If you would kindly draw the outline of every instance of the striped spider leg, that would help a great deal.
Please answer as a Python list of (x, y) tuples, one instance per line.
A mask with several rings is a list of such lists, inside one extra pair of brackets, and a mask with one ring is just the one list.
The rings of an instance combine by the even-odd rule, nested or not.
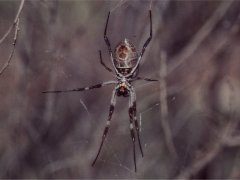
[(116, 103), (116, 92), (117, 88), (116, 86), (112, 93), (112, 96), (110, 105), (108, 119), (106, 123), (106, 124), (102, 137), (101, 143), (99, 149), (95, 158), (92, 164), (92, 166), (94, 166), (97, 160), (102, 148), (103, 144), (108, 133), (109, 128), (111, 119), (112, 118), (112, 114), (113, 114)]
[(133, 86), (130, 94), (130, 97), (132, 102), (131, 103), (131, 107), (129, 109), (129, 116), (132, 117), (133, 117), (134, 123), (136, 129), (137, 135), (139, 146), (141, 153), (142, 157), (144, 156), (143, 153), (142, 147), (140, 139), (140, 135), (139, 124), (137, 119), (137, 115), (136, 100), (136, 93), (134, 88)]
[(54, 90), (46, 91), (42, 91), (42, 93), (62, 93), (81, 91), (92, 90), (90, 89), (100, 88), (107, 85), (113, 84), (117, 84), (117, 81), (108, 81), (94, 85), (86, 87), (72, 89), (66, 90)]
[[(133, 146), (133, 155), (134, 161), (135, 173), (137, 169), (136, 166), (136, 158), (135, 141), (135, 136), (134, 122), (137, 124), (137, 126), (135, 126), (135, 127), (139, 127), (138, 126), (138, 123), (136, 123), (137, 119), (136, 118), (136, 103), (134, 99), (135, 99), (134, 96), (134, 91), (132, 86), (130, 90), (129, 106), (130, 128), (130, 132), (132, 140)], [(136, 128), (137, 132), (137, 134), (139, 145), (141, 152), (143, 158), (143, 153), (141, 144), (139, 135), (139, 131), (138, 130), (140, 129)]]

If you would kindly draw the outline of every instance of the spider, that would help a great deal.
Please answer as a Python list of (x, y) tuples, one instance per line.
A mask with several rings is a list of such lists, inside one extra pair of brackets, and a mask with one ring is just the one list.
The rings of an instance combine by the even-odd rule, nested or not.
[(106, 124), (105, 129), (104, 129), (100, 146), (96, 156), (93, 162), (92, 161), (92, 166), (94, 166), (98, 158), (102, 148), (104, 142), (109, 130), (111, 118), (114, 111), (115, 106), (116, 102), (116, 96), (129, 97), (129, 105), (130, 127), (130, 135), (132, 140), (133, 146), (133, 158), (134, 162), (135, 172), (137, 171), (136, 165), (135, 138), (135, 132), (136, 130), (138, 142), (142, 157), (143, 157), (143, 152), (141, 143), (140, 139), (139, 124), (137, 119), (136, 104), (136, 95), (134, 87), (131, 84), (132, 82), (137, 80), (154, 81), (159, 81), (152, 79), (139, 77), (137, 76), (139, 68), (139, 64), (142, 57), (145, 51), (145, 50), (152, 38), (152, 17), (151, 10), (149, 10), (150, 26), (150, 35), (143, 45), (140, 55), (137, 54), (135, 46), (126, 38), (117, 45), (113, 54), (110, 42), (107, 36), (107, 31), (110, 14), (109, 11), (107, 18), (104, 33), (104, 39), (108, 49), (110, 57), (114, 70), (110, 68), (103, 62), (102, 57), (101, 51), (99, 49), (99, 56), (101, 65), (108, 71), (114, 74), (115, 72), (116, 81), (108, 81), (98, 84), (92, 86), (66, 90), (43, 91), (43, 93), (60, 93), (78, 91), (84, 91), (102, 87), (108, 85), (115, 84), (115, 87), (112, 93), (111, 101), (108, 118)]

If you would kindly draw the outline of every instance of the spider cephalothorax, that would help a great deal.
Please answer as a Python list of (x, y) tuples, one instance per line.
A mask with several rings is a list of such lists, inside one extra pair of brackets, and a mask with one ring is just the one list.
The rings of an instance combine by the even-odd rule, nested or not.
[(133, 153), (135, 170), (136, 172), (136, 165), (135, 142), (135, 133), (137, 133), (138, 142), (142, 156), (143, 156), (143, 152), (140, 140), (139, 129), (139, 125), (137, 120), (136, 103), (136, 95), (135, 90), (131, 83), (136, 80), (157, 81), (152, 79), (146, 78), (137, 77), (137, 72), (139, 68), (139, 64), (142, 57), (145, 51), (145, 49), (149, 43), (152, 37), (152, 22), (151, 11), (149, 11), (150, 23), (150, 35), (144, 44), (142, 49), (139, 55), (137, 54), (134, 46), (130, 43), (128, 39), (125, 39), (118, 44), (115, 49), (113, 54), (110, 43), (107, 35), (108, 19), (109, 21), (110, 12), (109, 12), (106, 23), (104, 34), (104, 39), (108, 49), (111, 60), (114, 70), (110, 68), (103, 62), (101, 52), (99, 50), (100, 62), (104, 67), (104, 68), (115, 75), (116, 79), (115, 81), (109, 81), (87, 87), (73, 89), (69, 90), (45, 91), (42, 93), (57, 93), (79, 91), (83, 91), (102, 87), (111, 84), (116, 84), (112, 94), (108, 117), (98, 152), (92, 164), (93, 167), (95, 164), (101, 151), (104, 141), (108, 133), (109, 128), (111, 119), (114, 109), (116, 102), (116, 96), (129, 97), (129, 107), (130, 133), (133, 144)]

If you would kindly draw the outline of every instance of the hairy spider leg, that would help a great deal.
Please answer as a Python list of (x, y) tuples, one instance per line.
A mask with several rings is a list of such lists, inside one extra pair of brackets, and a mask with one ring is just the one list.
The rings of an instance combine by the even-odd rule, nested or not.
[(97, 154), (92, 164), (92, 166), (94, 166), (98, 158), (101, 151), (102, 147), (107, 135), (109, 129), (110, 123), (112, 117), (113, 111), (114, 113), (114, 109), (116, 102), (116, 88), (117, 90), (116, 86), (115, 89), (113, 91), (112, 95), (111, 102), (109, 110), (108, 120), (107, 120), (105, 128), (102, 136), (102, 140)]
[(133, 122), (134, 118), (134, 109), (133, 107), (132, 94), (130, 89), (129, 107), (129, 115), (130, 119), (129, 117), (130, 123), (130, 133), (133, 145), (133, 156), (134, 160), (135, 172), (137, 171), (136, 164), (136, 157), (135, 142), (135, 135)]
[(68, 92), (81, 91), (92, 90), (90, 89), (100, 88), (106, 85), (115, 84), (117, 84), (117, 81), (108, 81), (94, 85), (86, 87), (78, 88), (67, 90), (58, 90), (46, 91), (41, 92), (43, 93), (64, 93)]
[(135, 66), (132, 70), (128, 76), (131, 76), (137, 68), (144, 53), (146, 48), (151, 40), (152, 38), (152, 17), (151, 10), (149, 10), (150, 25), (150, 36), (149, 37), (144, 44), (141, 52), (137, 62)]
[(140, 136), (139, 124), (137, 118), (137, 114), (136, 99), (136, 93), (134, 88), (132, 87), (131, 95), (132, 99), (132, 109), (134, 122), (137, 134), (137, 135), (139, 146), (141, 153), (142, 157), (144, 156), (143, 153), (142, 147), (141, 143)]
[(103, 62), (102, 57), (101, 50), (99, 50), (99, 56), (101, 65), (103, 65), (106, 70), (112, 73), (113, 73), (112, 69), (110, 68)]

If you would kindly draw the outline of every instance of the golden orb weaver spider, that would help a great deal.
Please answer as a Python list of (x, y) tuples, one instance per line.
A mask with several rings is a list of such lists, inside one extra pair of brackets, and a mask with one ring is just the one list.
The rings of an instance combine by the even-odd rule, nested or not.
[(139, 57), (136, 51), (135, 46), (126, 39), (120, 42), (116, 47), (113, 54), (111, 47), (110, 42), (107, 36), (107, 29), (110, 15), (110, 11), (108, 14), (104, 32), (104, 39), (108, 49), (110, 57), (114, 70), (110, 68), (103, 62), (101, 52), (100, 50), (99, 53), (100, 62), (104, 67), (107, 70), (112, 73), (115, 73), (116, 81), (108, 81), (98, 84), (92, 86), (79, 88), (68, 90), (43, 91), (43, 93), (60, 93), (78, 91), (84, 91), (102, 87), (107, 85), (114, 84), (116, 85), (112, 93), (111, 101), (108, 118), (106, 124), (102, 137), (101, 143), (99, 149), (95, 158), (92, 164), (94, 166), (98, 158), (102, 148), (105, 139), (108, 133), (109, 128), (111, 119), (113, 114), (116, 102), (116, 95), (118, 96), (129, 97), (129, 105), (130, 127), (130, 133), (133, 144), (133, 153), (135, 172), (137, 171), (136, 164), (135, 139), (135, 130), (136, 130), (138, 142), (142, 157), (143, 157), (143, 152), (141, 143), (140, 139), (139, 128), (139, 124), (137, 119), (136, 102), (136, 95), (134, 87), (131, 84), (132, 82), (137, 80), (154, 81), (159, 81), (153, 79), (138, 77), (137, 74), (139, 68), (139, 64), (142, 57), (145, 51), (145, 50), (152, 38), (152, 17), (151, 10), (149, 10), (150, 26), (150, 35), (144, 44)]

